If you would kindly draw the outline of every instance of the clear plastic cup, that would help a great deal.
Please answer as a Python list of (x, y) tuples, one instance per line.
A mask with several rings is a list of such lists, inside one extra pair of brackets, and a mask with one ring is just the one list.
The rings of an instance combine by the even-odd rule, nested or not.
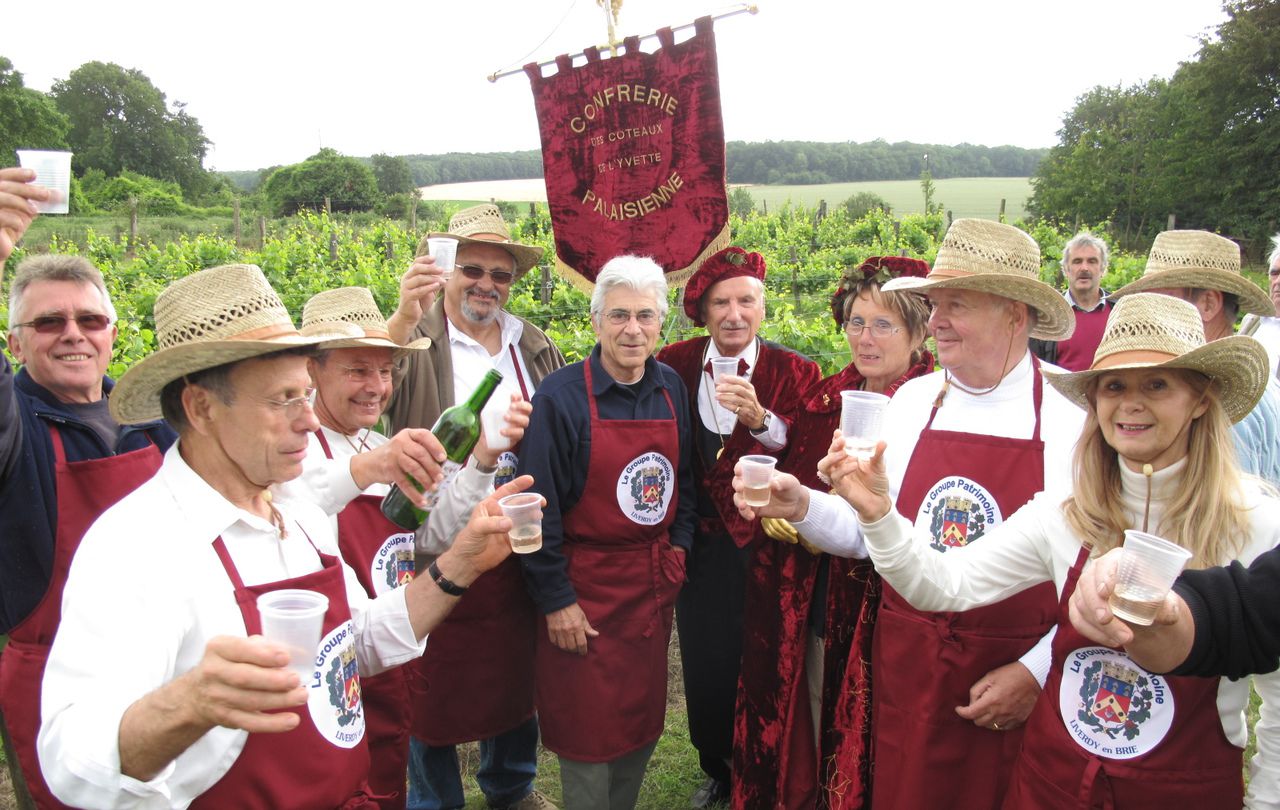
[(18, 149), (16, 152), (20, 166), (34, 170), (37, 174), (34, 184), (55, 190), (58, 194), (57, 199), (35, 203), (37, 210), (44, 214), (67, 214), (69, 210), (69, 196), (72, 152), (66, 151)]
[(718, 384), (723, 376), (727, 374), (732, 375), (737, 375), (738, 365), (738, 358), (734, 357), (717, 357), (710, 360), (712, 368), (713, 383)]
[(753, 507), (761, 507), (766, 505), (770, 502), (771, 494), (770, 483), (774, 474), (777, 461), (774, 457), (759, 455), (747, 455), (740, 458), (741, 472), (743, 483), (743, 495), (746, 505)]
[(512, 521), (513, 526), (508, 534), (513, 552), (519, 554), (533, 553), (542, 547), (542, 499), (540, 495), (532, 492), (524, 492), (506, 496), (498, 501), (504, 515)]
[(841, 392), (842, 401), (841, 428), (846, 444), (846, 453), (864, 461), (869, 460), (874, 454), (875, 446), (881, 437), (884, 411), (889, 401), (889, 397), (876, 393), (852, 390)]
[(427, 240), (429, 253), (432, 257), (436, 266), (441, 269), (446, 280), (451, 277), (456, 263), (456, 252), (459, 244), (457, 239), (450, 237), (432, 237)]
[(1172, 585), (1192, 555), (1190, 551), (1160, 537), (1136, 530), (1125, 530), (1125, 539), (1117, 573), (1116, 584), (1109, 601), (1112, 612), (1118, 617), (1134, 625), (1148, 626), (1152, 623)]
[(325, 595), (313, 591), (294, 589), (282, 589), (261, 594), (257, 600), (257, 607), (261, 617), (262, 633), (265, 638), (286, 648), (290, 657), (289, 668), (298, 673), (303, 683), (307, 682), (313, 674), (322, 631), (324, 617), (329, 601)]
[(505, 407), (499, 408), (493, 403), (483, 410), (481, 416), (483, 431), (486, 443), (491, 450), (499, 451), (508, 449), (511, 445), (511, 440), (500, 432), (508, 426), (506, 418), (509, 408)]

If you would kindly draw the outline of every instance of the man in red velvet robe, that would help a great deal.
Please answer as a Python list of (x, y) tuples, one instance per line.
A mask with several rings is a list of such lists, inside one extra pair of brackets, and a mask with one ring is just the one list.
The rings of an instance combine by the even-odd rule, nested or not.
[[(732, 246), (709, 257), (685, 285), (683, 308), (696, 325), (707, 327), (708, 336), (683, 341), (663, 348), (657, 358), (675, 369), (687, 385), (697, 451), (694, 461), (699, 520), (687, 566), (687, 581), (677, 601), (677, 619), (691, 740), (699, 753), (700, 764), (708, 778), (693, 796), (692, 806), (699, 809), (727, 799), (730, 795), (735, 701), (742, 653), (743, 601), (750, 544), (758, 537), (759, 525), (746, 522), (737, 513), (732, 497), (733, 466), (743, 454), (776, 454), (786, 446), (790, 412), (802, 392), (822, 376), (815, 362), (778, 344), (761, 340), (756, 336), (764, 316), (764, 259)], [(711, 360), (722, 357), (737, 358), (739, 368), (716, 383), (710, 369)]]

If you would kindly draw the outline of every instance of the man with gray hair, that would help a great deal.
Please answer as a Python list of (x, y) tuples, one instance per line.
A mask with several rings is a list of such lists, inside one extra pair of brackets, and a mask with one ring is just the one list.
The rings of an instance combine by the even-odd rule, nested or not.
[(1280, 378), (1280, 232), (1272, 237), (1272, 250), (1267, 259), (1270, 298), (1275, 310), (1275, 316), (1248, 314), (1242, 320), (1239, 333), (1253, 336), (1262, 343), (1267, 350), (1269, 357), (1272, 377)]
[(1063, 296), (1071, 306), (1075, 317), (1075, 331), (1069, 338), (1059, 341), (1032, 339), (1031, 350), (1041, 359), (1072, 371), (1080, 371), (1089, 368), (1105, 327), (1113, 302), (1109, 300), (1107, 291), (1101, 288), (1101, 278), (1107, 272), (1109, 252), (1105, 241), (1084, 230), (1064, 244), (1061, 267), (1068, 286)]
[(598, 342), (588, 358), (549, 374), (536, 393), (518, 470), (536, 476), (536, 490), (544, 496), (542, 549), (523, 558), (526, 581), (542, 618), (536, 641), (535, 670), (537, 705), (545, 746), (559, 755), (565, 810), (624, 810), (634, 807), (645, 768), (664, 726), (668, 650), (675, 598), (684, 580), (685, 560), (696, 520), (694, 482), (691, 473), (693, 442), (686, 388), (677, 372), (652, 357), (667, 309), (667, 285), (662, 269), (651, 259), (624, 255), (604, 264), (591, 300), (591, 320)]
[[(116, 334), (116, 315), (100, 273), (85, 257), (65, 255), (33, 256), (18, 264), (9, 299), (8, 347), (23, 368), (15, 375), (6, 361), (0, 369), (0, 633), (11, 636), (0, 662), (0, 709), (7, 727), (6, 756), (17, 792), (42, 807), (57, 806), (41, 775), (34, 748), (40, 721), (40, 682), (56, 628), (68, 567), (85, 530), (103, 511), (152, 475), (160, 467), (161, 455), (176, 436), (161, 420), (122, 428), (106, 410), (114, 382), (105, 376)], [(5, 263), (34, 215), (27, 201), (49, 199), (49, 191), (30, 184), (34, 171), (0, 168), (0, 283)]]

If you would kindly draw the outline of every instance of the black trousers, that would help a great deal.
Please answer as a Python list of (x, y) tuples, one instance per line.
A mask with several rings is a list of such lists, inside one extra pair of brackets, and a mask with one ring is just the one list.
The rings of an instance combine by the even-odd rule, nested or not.
[(701, 767), (708, 776), (729, 782), (733, 748), (734, 714), (742, 654), (744, 592), (749, 554), (738, 548), (727, 533), (705, 534), (697, 533), (687, 563), (687, 581), (678, 597), (676, 615), (691, 741), (698, 751)]

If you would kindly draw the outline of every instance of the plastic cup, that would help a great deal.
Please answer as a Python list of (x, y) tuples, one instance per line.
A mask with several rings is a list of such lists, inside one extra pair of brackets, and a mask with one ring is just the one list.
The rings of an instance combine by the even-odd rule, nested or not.
[(451, 277), (456, 263), (456, 253), (458, 245), (458, 240), (451, 237), (432, 237), (427, 240), (429, 253), (432, 257), (436, 266), (441, 269), (446, 280)]
[(508, 449), (511, 445), (510, 438), (499, 432), (508, 425), (506, 418), (508, 410), (491, 406), (483, 410), (481, 415), (482, 425), (486, 443), (491, 450), (499, 451)]
[(513, 526), (508, 534), (513, 553), (524, 554), (535, 552), (542, 547), (542, 497), (536, 493), (524, 492), (507, 496), (499, 500), (499, 505), (504, 515), (512, 521)]
[(330, 600), (322, 594), (307, 590), (283, 589), (267, 592), (257, 598), (257, 607), (261, 617), (262, 633), (265, 638), (286, 648), (290, 657), (289, 668), (298, 673), (304, 684), (313, 674), (321, 635), (324, 616)]
[(738, 358), (722, 357), (717, 357), (710, 360), (712, 368), (713, 384), (718, 384), (723, 376), (727, 374), (732, 375), (737, 375), (738, 365)]
[(770, 502), (771, 494), (770, 483), (774, 474), (777, 458), (761, 455), (747, 455), (740, 458), (743, 486), (743, 494), (746, 505), (753, 507), (761, 507), (766, 505)]
[(1115, 587), (1109, 601), (1112, 612), (1118, 617), (1134, 625), (1148, 626), (1152, 623), (1172, 585), (1192, 555), (1190, 551), (1162, 538), (1136, 530), (1126, 530), (1123, 550), (1120, 559)]
[(57, 199), (45, 202), (35, 202), (38, 212), (46, 214), (67, 214), (69, 210), (69, 197), (72, 151), (26, 150), (21, 149), (16, 151), (20, 166), (34, 170), (37, 175), (34, 184), (55, 190), (58, 194)]
[(890, 397), (876, 393), (852, 390), (841, 392), (842, 401), (841, 430), (846, 442), (846, 453), (864, 461), (868, 460), (874, 455), (875, 447), (881, 436), (884, 411)]

